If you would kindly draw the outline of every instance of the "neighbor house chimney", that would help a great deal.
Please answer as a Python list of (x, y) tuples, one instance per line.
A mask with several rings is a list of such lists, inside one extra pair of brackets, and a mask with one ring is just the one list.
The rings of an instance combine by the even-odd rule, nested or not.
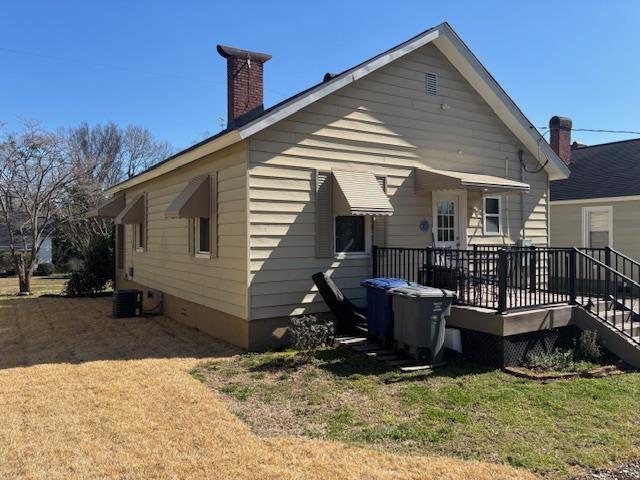
[(571, 136), (572, 122), (570, 118), (555, 116), (549, 120), (550, 138), (550, 144), (552, 148), (563, 161), (566, 165), (570, 164), (571, 158)]
[(263, 101), (263, 64), (272, 57), (263, 53), (253, 52), (221, 45), (217, 45), (217, 50), (220, 55), (227, 59), (228, 107), (227, 128), (233, 128), (241, 122), (258, 115), (264, 110)]

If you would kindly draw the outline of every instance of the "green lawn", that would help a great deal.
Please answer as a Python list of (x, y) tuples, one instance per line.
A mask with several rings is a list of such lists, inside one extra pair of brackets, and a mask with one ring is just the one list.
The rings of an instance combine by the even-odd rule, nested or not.
[(451, 366), (433, 372), (406, 374), (387, 370), (376, 361), (341, 349), (330, 349), (318, 353), (312, 362), (301, 365), (292, 351), (260, 354), (248, 354), (201, 367), (194, 373), (211, 388), (221, 391), (231, 409), (257, 432), (264, 435), (290, 434), (339, 440), (405, 452), (425, 452), (506, 463), (554, 478), (559, 478), (578, 473), (584, 468), (600, 467), (611, 461), (620, 461), (640, 454), (640, 374), (636, 372), (604, 378), (539, 383), (510, 376), (500, 371)]

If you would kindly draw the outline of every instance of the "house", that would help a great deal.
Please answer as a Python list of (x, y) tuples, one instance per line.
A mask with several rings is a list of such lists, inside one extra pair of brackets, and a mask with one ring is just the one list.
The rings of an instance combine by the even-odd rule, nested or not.
[(550, 234), (551, 244), (557, 246), (574, 245), (588, 248), (611, 247), (636, 260), (640, 260), (640, 243), (637, 236), (640, 230), (640, 139), (627, 140), (588, 146), (575, 143), (571, 144), (571, 122), (565, 119), (563, 133), (557, 136), (562, 143), (561, 157), (571, 170), (571, 175), (568, 179), (553, 181), (550, 188), (551, 202)]
[[(328, 311), (310, 277), (317, 271), (327, 271), (346, 295), (361, 305), (366, 295), (360, 281), (380, 271), (382, 251), (389, 259), (394, 247), (409, 252), (431, 246), (460, 252), (472, 247), (488, 251), (496, 245), (546, 248), (549, 237), (549, 181), (566, 179), (570, 170), (448, 24), (442, 23), (340, 74), (327, 74), (320, 83), (270, 108), (263, 109), (263, 77), (270, 55), (221, 46), (217, 50), (226, 59), (228, 78), (228, 128), (107, 190), (111, 198), (91, 214), (114, 218), (117, 225), (117, 288), (142, 288), (148, 307), (162, 301), (165, 314), (244, 348), (264, 349), (282, 342), (291, 316)], [(506, 330), (495, 312), (484, 312), (498, 331)], [(487, 255), (475, 267), (480, 272), (487, 264)]]
[[(45, 263), (52, 263), (52, 238), (49, 234), (43, 241), (38, 256), (38, 264)], [(11, 248), (11, 240), (8, 227), (5, 223), (0, 222), (0, 255), (9, 253)], [(23, 237), (19, 236), (17, 247), (20, 251), (25, 248), (21, 242)], [(28, 238), (26, 248), (28, 251), (31, 247), (31, 243)]]

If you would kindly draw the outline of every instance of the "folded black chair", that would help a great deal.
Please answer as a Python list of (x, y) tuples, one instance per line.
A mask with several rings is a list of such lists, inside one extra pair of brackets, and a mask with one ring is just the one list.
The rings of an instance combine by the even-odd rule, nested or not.
[(358, 307), (345, 297), (332, 280), (324, 272), (319, 272), (311, 276), (324, 300), (337, 320), (336, 330), (342, 333), (352, 333), (357, 332), (357, 325), (366, 323), (366, 314), (364, 309)]

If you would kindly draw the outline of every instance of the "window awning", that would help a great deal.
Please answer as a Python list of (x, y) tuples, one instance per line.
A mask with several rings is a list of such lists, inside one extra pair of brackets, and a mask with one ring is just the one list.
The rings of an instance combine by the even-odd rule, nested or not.
[(111, 198), (102, 204), (95, 208), (87, 212), (86, 216), (96, 218), (116, 218), (125, 207), (125, 195), (118, 195)]
[(121, 213), (115, 218), (115, 223), (120, 224), (140, 224), (145, 223), (145, 200), (144, 195), (139, 195), (123, 209)]
[(334, 205), (334, 211), (336, 215), (392, 215), (394, 210), (387, 196), (373, 173), (367, 172), (339, 171), (333, 171), (334, 187), (334, 193), (333, 197)]
[(210, 179), (208, 174), (192, 178), (182, 191), (171, 204), (165, 212), (165, 218), (183, 218), (210, 217)]
[(495, 176), (462, 172), (418, 168), (416, 171), (416, 193), (421, 194), (434, 191), (443, 190), (458, 189), (477, 190), (488, 193), (505, 193), (528, 192), (530, 188), (529, 184)]

